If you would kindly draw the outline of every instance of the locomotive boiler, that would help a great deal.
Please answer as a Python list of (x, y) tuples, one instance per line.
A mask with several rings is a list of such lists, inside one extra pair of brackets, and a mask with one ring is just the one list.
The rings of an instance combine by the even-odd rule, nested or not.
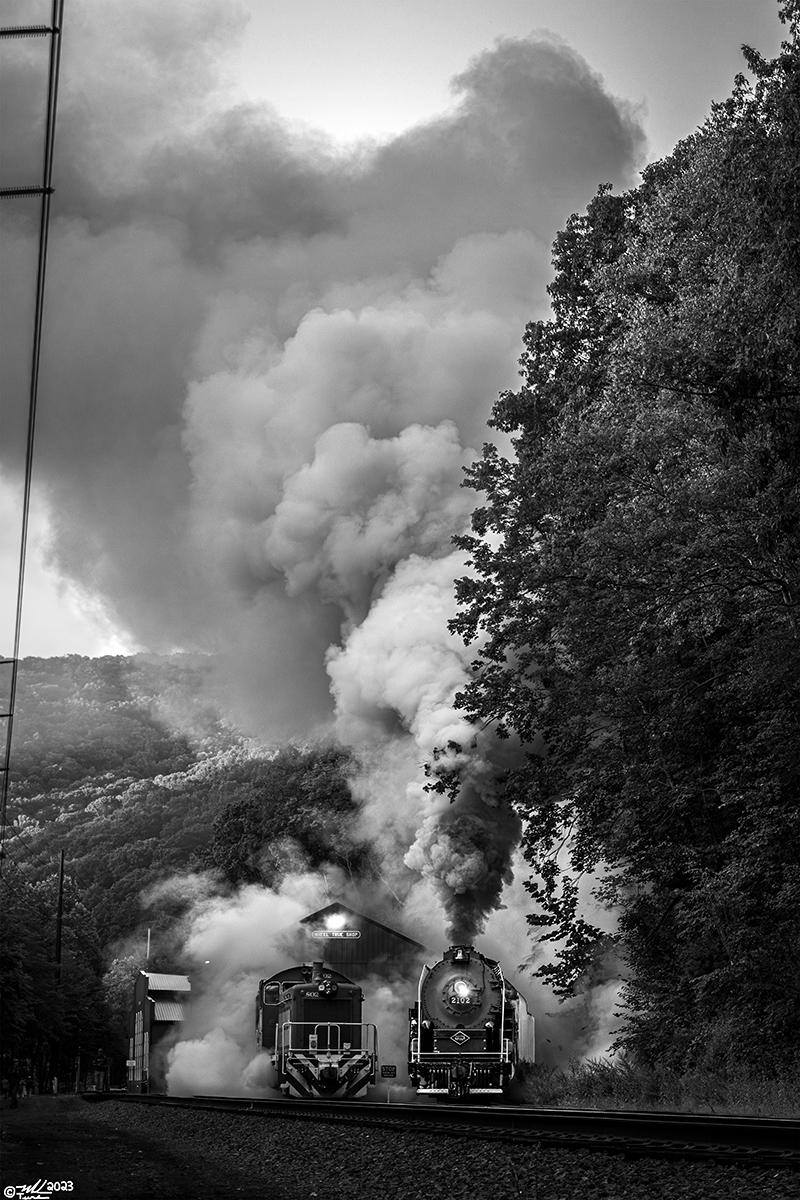
[(514, 1076), (518, 1061), (534, 1059), (534, 1023), (525, 1000), (505, 977), (499, 963), (486, 957), (468, 945), (451, 946), (433, 967), (423, 966), (419, 981), (417, 1002), (409, 1012), (409, 1076), (419, 1094), (451, 1099), (502, 1096)]
[(363, 991), (340, 973), (315, 962), (286, 969), (261, 982), (256, 1000), (256, 1050), (269, 1052), (273, 1071), (273, 1084), (288, 1096), (303, 1098), (351, 1099), (365, 1096), (369, 1086), (375, 1083), (377, 1056), (377, 1031), (374, 1025), (362, 1022)]

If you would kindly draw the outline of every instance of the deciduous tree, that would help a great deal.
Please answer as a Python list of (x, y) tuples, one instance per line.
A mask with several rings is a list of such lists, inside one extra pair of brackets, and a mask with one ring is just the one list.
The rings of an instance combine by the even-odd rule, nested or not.
[(531, 755), (508, 782), (508, 795), (526, 820), (524, 850), (532, 866), (533, 926), (562, 946), (559, 961), (540, 970), (563, 994), (574, 988), (608, 940), (579, 913), (577, 880), (583, 873), (606, 870), (599, 894), (621, 914), (618, 941), (627, 965), (627, 1044), (644, 1057), (718, 1065), (737, 1056), (756, 1061), (797, 1049), (800, 995), (796, 948), (800, 940), (800, 810), (797, 805), (800, 737), (799, 551), (800, 487), (800, 75), (797, 1), (781, 8), (790, 36), (773, 62), (744, 49), (753, 82), (738, 76), (731, 98), (666, 160), (646, 168), (640, 188), (617, 198), (604, 186), (583, 215), (573, 217), (554, 245), (553, 318), (527, 328), (520, 390), (501, 395), (490, 424), (513, 437), (513, 456), (488, 445), (467, 482), (486, 497), (461, 545), (470, 554), (472, 573), (457, 583), (461, 609), (453, 629), (479, 646), (475, 674), (459, 700), (476, 722), (492, 722), (501, 736), (513, 730), (528, 744), (544, 734), (546, 755)]

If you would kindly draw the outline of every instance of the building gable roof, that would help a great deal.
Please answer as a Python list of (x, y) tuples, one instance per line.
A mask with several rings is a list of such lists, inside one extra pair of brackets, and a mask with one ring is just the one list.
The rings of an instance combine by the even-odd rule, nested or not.
[(352, 916), (360, 921), (377, 928), (394, 938), (406, 943), (408, 947), (417, 950), (423, 950), (427, 949), (424, 945), (356, 910), (350, 906), (340, 902), (334, 902), (300, 920), (300, 925), (307, 925), (323, 921), (328, 917), (334, 915)]

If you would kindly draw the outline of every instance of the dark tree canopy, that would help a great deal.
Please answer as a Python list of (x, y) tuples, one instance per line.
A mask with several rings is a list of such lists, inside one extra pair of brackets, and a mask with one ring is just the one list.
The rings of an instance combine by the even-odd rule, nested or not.
[(53, 876), (31, 885), (20, 872), (7, 869), (0, 886), (3, 920), (0, 929), (0, 965), (3, 981), (0, 1000), (2, 1066), (5, 1074), (16, 1062), (22, 1072), (36, 1077), (41, 1088), (51, 1076), (71, 1073), (77, 1057), (111, 1049), (113, 1041), (101, 979), (103, 958), (101, 944), (93, 918), (69, 879), (65, 883), (63, 903), (63, 930), (60, 971), (55, 966), (55, 934), (58, 893), (58, 879)]
[(214, 822), (212, 839), (200, 858), (201, 865), (217, 869), (231, 885), (258, 883), (270, 886), (289, 871), (315, 869), (329, 862), (353, 874), (360, 874), (367, 866), (367, 848), (359, 843), (351, 831), (358, 810), (347, 783), (356, 768), (350, 751), (334, 746), (297, 747), (288, 745), (262, 766), (259, 784), (247, 798), (230, 802)]
[(773, 62), (744, 49), (753, 82), (737, 76), (732, 97), (666, 160), (647, 167), (640, 187), (618, 198), (604, 185), (583, 215), (572, 217), (554, 245), (553, 319), (527, 327), (519, 391), (500, 395), (490, 425), (512, 437), (513, 456), (487, 445), (467, 482), (486, 497), (473, 516), (474, 535), (461, 539), (473, 569), (457, 586), (461, 610), (452, 627), (470, 643), (481, 637), (475, 673), (459, 701), (474, 720), (532, 741), (543, 733), (547, 754), (530, 757), (509, 781), (509, 797), (525, 820), (524, 850), (534, 869), (532, 924), (561, 947), (559, 961), (538, 972), (566, 994), (607, 948), (608, 940), (578, 915), (577, 880), (586, 871), (604, 874), (600, 895), (621, 914), (617, 943), (626, 965), (628, 1012), (626, 1045), (650, 1060), (719, 1065), (737, 1056), (754, 1063), (796, 1050), (800, 1017), (800, 813), (798, 787), (800, 732), (800, 329), (800, 75), (797, 2), (782, 7), (790, 36)]

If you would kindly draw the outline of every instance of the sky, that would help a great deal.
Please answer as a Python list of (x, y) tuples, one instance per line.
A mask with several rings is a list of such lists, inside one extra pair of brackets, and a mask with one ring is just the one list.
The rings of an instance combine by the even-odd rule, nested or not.
[[(773, 55), (782, 36), (775, 3), (765, 0), (266, 0), (172, 5), (67, 1), (50, 284), (21, 654), (99, 653), (248, 644), (267, 569), (248, 538), (272, 519), (270, 565), (289, 586), (267, 619), (281, 628), (288, 594), (300, 608), (309, 578), (321, 588), (297, 654), (341, 644), (342, 622), (359, 623), (378, 578), (426, 553), (465, 518), (460, 499), (436, 531), (406, 539), (405, 557), (369, 569), (342, 601), (331, 565), (318, 566), (322, 534), (300, 534), (290, 505), (308, 511), (314, 472), (323, 478), (326, 456), (354, 454), (342, 418), (381, 440), (399, 439), (391, 468), (400, 477), (417, 425), (435, 429), (453, 475), (484, 439), (482, 426), (497, 389), (511, 385), (524, 321), (546, 311), (547, 246), (570, 212), (585, 205), (601, 178), (630, 184), (644, 161), (663, 156), (729, 93), (743, 41)], [(15, 213), (5, 245), (5, 315), (3, 408), (13, 450), (25, 399), (33, 239)], [(36, 177), (38, 143), (29, 118), (41, 98), (45, 43), (2, 42), (5, 71), (3, 184)], [(306, 396), (306, 417), (323, 446), (284, 430), (280, 469), (247, 490), (258, 422), (247, 389), (259, 373), (271, 395)], [(467, 387), (486, 391), (451, 404), (446, 386), (403, 399), (404, 416), (377, 429), (367, 409), (343, 398), (348, 387), (373, 399), (426, 371), (453, 370), (468, 343), (483, 345)], [(0, 644), (9, 654), (13, 632), (20, 480), (8, 460), (0, 488)], [(528, 63), (495, 60), (490, 68), (510, 81), (505, 93), (466, 71), (502, 39), (541, 38), (559, 52)], [(559, 93), (513, 97), (514, 70), (538, 73), (542, 89), (573, 50), (588, 74)], [(313, 376), (303, 351), (338, 370), (334, 420), (319, 416), (324, 381)], [(5, 3), (2, 22), (46, 20), (50, 5)], [(359, 334), (382, 363), (371, 383), (353, 368)], [(236, 590), (243, 629), (231, 632), (226, 589)], [(522, 144), (513, 135), (525, 103), (537, 111)], [(272, 185), (255, 170), (260, 138), (268, 149)], [(487, 123), (496, 118), (506, 152), (494, 158)], [(227, 396), (237, 418), (219, 429), (214, 413)], [(611, 129), (600, 95), (614, 97), (620, 128)], [(528, 187), (534, 214), (511, 195), (515, 181)], [(468, 137), (486, 161), (471, 174)], [(273, 214), (262, 229), (252, 209), (263, 201)], [(196, 549), (190, 562), (182, 552), (190, 525)], [(294, 482), (277, 501), (278, 476)], [(216, 565), (204, 574), (202, 544)], [(364, 443), (362, 461), (382, 448)], [(492, 170), (505, 176), (492, 195)]]
[(524, 37), (544, 28), (563, 38), (602, 75), (611, 92), (643, 108), (652, 157), (661, 158), (706, 118), (711, 101), (727, 97), (734, 74), (741, 69), (740, 44), (751, 44), (770, 57), (778, 50), (781, 26), (772, 0), (397, 0), (272, 0), (252, 1), (247, 35), (236, 57), (239, 85), (245, 93), (274, 103), (285, 116), (325, 129), (344, 139), (391, 135), (447, 109), (452, 104), (449, 83), (471, 57), (500, 37)]

